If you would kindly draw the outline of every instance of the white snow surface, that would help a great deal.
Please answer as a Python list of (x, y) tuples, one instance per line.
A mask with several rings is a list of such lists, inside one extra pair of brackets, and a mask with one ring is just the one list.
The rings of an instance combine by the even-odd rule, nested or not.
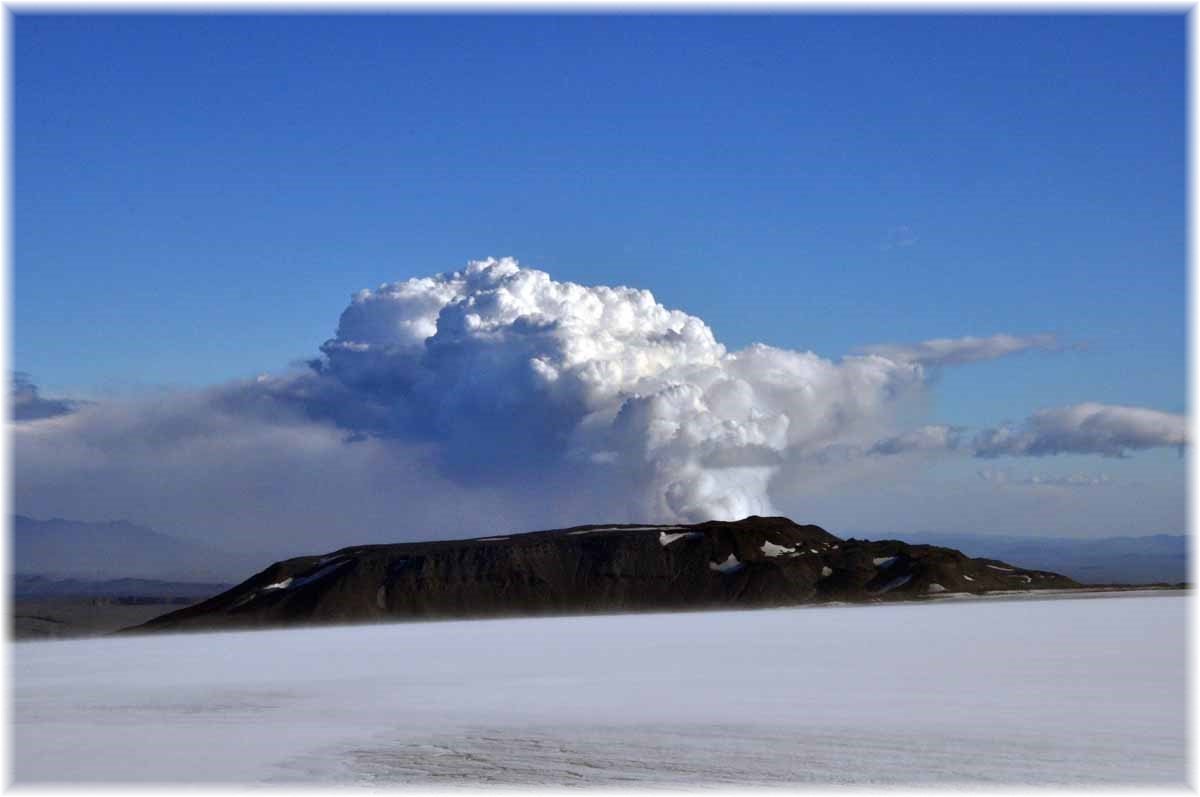
[(873, 559), (873, 564), (877, 567), (889, 567), (896, 561), (898, 557), (893, 556), (891, 557), (878, 557)]
[(995, 565), (988, 564), (987, 567), (994, 570), (1005, 572), (1014, 572), (1013, 568), (1004, 567)]
[(777, 557), (783, 554), (794, 554), (796, 549), (775, 544), (765, 540), (760, 548), (766, 557)]
[(13, 768), (16, 783), (47, 782), (298, 784), (447, 787), (600, 785), (609, 787), (807, 785), (1186, 785), (1186, 601), (1175, 594), (1092, 594), (1063, 598), (973, 599), (918, 604), (452, 622), (22, 642), (11, 645)]
[(947, 591), (946, 587), (940, 583), (932, 582), (927, 587), (927, 592), (932, 593), (943, 593)]

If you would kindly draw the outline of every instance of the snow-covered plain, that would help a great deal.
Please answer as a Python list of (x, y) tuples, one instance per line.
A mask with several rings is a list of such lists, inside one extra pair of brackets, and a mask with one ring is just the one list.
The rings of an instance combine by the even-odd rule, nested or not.
[(1185, 600), (1178, 596), (1142, 594), (1081, 599), (971, 600), (877, 606), (404, 624), (258, 632), (174, 635), (21, 643), (13, 646), (13, 751), (16, 782), (412, 783), (438, 786), (603, 784), (607, 786), (816, 784), (1184, 784), (1185, 776)]

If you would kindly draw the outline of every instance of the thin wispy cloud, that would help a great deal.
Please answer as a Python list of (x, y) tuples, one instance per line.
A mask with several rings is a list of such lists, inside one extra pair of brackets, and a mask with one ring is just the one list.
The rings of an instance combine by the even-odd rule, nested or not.
[(911, 227), (904, 225), (898, 225), (888, 229), (884, 241), (880, 244), (880, 248), (884, 250), (889, 250), (910, 247), (918, 243), (919, 239)]
[(909, 344), (885, 343), (862, 347), (858, 350), (865, 354), (875, 354), (892, 360), (915, 363), (928, 367), (954, 366), (995, 359), (1030, 350), (1055, 351), (1061, 349), (1056, 336), (1048, 333), (1020, 336), (1002, 333), (984, 337), (968, 336), (964, 337), (933, 339)]
[(941, 451), (952, 451), (960, 449), (965, 440), (966, 427), (935, 425), (928, 425), (905, 433), (880, 440), (868, 449), (868, 455), (892, 455), (916, 452)]
[(1004, 486), (1059, 488), (1074, 489), (1110, 485), (1114, 483), (1113, 479), (1106, 474), (1073, 473), (1065, 475), (1031, 474), (1020, 476), (1005, 470), (983, 469), (976, 472), (978, 477), (987, 482)]

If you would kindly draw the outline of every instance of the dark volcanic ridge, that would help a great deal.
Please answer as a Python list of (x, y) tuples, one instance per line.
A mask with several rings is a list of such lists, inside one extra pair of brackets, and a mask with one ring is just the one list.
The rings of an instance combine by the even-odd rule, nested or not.
[(473, 539), (349, 547), (323, 556), (300, 557), (278, 562), (239, 585), (208, 600), (158, 617), (130, 631), (254, 628), (410, 620), (787, 606), (810, 603), (896, 601), (940, 594), (1073, 588), (1081, 585), (1053, 572), (1023, 569), (992, 559), (972, 559), (954, 549), (893, 541), (843, 540), (815, 525), (798, 525), (786, 518), (753, 516), (734, 522), (713, 521), (687, 526), (596, 525)]

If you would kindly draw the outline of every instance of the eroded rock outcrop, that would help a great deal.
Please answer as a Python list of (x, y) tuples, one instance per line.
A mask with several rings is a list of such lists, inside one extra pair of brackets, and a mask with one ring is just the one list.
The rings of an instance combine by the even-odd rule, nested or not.
[(131, 631), (238, 628), (423, 619), (780, 606), (836, 601), (863, 602), (901, 600), (943, 594), (1078, 587), (1075, 582), (1056, 573), (1023, 569), (1000, 561), (970, 558), (953, 549), (893, 541), (844, 540), (815, 525), (798, 525), (785, 517), (751, 517), (735, 522), (709, 522), (686, 526), (590, 526), (461, 540), (349, 547), (324, 556), (300, 557), (276, 563), (236, 587), (199, 604), (161, 616)]

